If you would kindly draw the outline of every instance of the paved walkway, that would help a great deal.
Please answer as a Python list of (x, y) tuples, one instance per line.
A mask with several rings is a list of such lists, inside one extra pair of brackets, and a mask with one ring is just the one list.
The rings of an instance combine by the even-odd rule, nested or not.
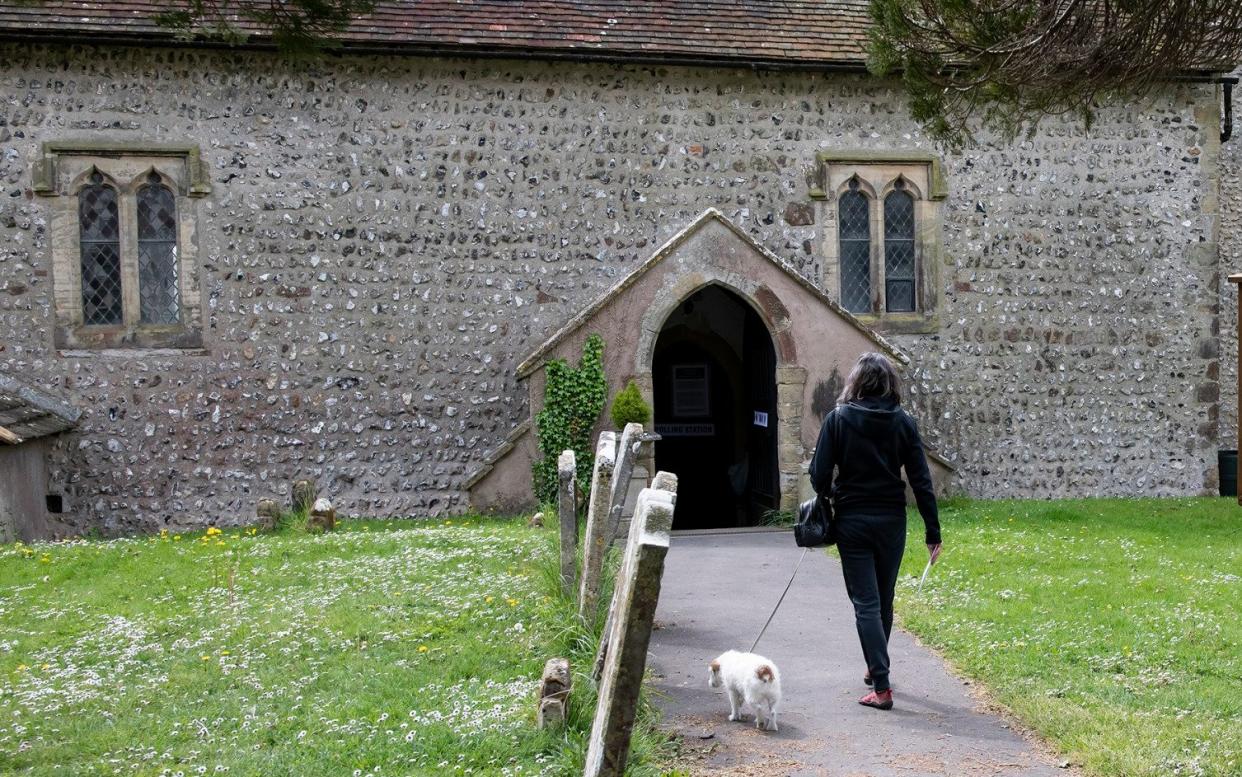
[(943, 662), (904, 632), (894, 632), (891, 647), (896, 708), (886, 713), (855, 704), (865, 690), (861, 680), (864, 669), (850, 605), (836, 560), (816, 550), (808, 554), (788, 595), (756, 650), (776, 662), (782, 674), (783, 697), (778, 733), (756, 731), (751, 714), (745, 722), (728, 722), (728, 703), (722, 691), (707, 687), (707, 662), (726, 649), (747, 650), (782, 592), (801, 552), (788, 532), (674, 535), (667, 560), (649, 660), (666, 726), (683, 736), (683, 767), (698, 775), (820, 775), (827, 777), (917, 777), (940, 775), (955, 777), (1062, 777), (1076, 770), (1058, 768), (1058, 760), (1017, 734), (1001, 719), (986, 712), (970, 694), (970, 686), (948, 673)]

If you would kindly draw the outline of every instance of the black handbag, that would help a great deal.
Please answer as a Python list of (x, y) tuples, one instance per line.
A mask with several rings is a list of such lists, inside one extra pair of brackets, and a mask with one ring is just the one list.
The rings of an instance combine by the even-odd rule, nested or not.
[(794, 527), (795, 542), (798, 547), (817, 547), (835, 544), (836, 539), (830, 504), (818, 496), (800, 503), (798, 510), (798, 520)]

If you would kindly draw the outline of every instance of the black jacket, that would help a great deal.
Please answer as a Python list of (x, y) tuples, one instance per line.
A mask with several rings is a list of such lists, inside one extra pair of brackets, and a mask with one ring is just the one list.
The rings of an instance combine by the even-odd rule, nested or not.
[[(939, 543), (941, 539), (936, 499), (920, 436), (914, 419), (894, 401), (867, 397), (836, 407), (824, 420), (810, 467), (811, 482), (817, 494), (829, 496), (835, 513), (905, 514), (905, 484), (900, 476), (903, 466), (925, 526), (927, 543)], [(833, 482), (834, 467), (837, 474)]]

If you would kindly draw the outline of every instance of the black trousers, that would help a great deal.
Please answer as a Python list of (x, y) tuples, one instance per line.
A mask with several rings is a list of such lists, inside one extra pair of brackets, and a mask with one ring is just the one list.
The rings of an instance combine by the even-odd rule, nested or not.
[(900, 515), (873, 515), (849, 514), (837, 516), (837, 541), (847, 592), (854, 606), (857, 630), (865, 660), (876, 691), (890, 690), (888, 643), (892, 628), (894, 592), (906, 539), (906, 516)]

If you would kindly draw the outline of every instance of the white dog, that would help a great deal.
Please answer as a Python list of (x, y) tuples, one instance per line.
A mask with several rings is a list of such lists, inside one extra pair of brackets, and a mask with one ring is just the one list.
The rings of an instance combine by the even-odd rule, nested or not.
[(756, 714), (756, 727), (777, 732), (776, 712), (781, 699), (780, 674), (775, 664), (760, 655), (729, 650), (710, 662), (709, 686), (714, 688), (725, 687), (730, 701), (730, 721), (742, 720), (741, 710), (744, 703), (749, 704)]

